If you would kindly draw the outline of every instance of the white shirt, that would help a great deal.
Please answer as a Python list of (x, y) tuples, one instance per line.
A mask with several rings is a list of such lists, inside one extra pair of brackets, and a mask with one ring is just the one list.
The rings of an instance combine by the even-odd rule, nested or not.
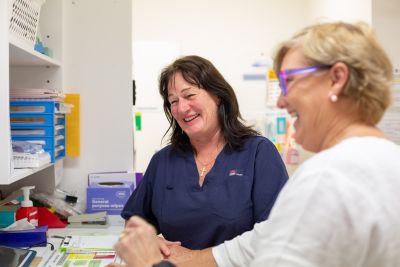
[(300, 166), (281, 192), (267, 221), (256, 224), (253, 230), (213, 248), (213, 254), (219, 266), (294, 266), (353, 267), (358, 266), (369, 267), (400, 266), (400, 147), (387, 140), (374, 137), (355, 137), (350, 138), (331, 148), (319, 153)]

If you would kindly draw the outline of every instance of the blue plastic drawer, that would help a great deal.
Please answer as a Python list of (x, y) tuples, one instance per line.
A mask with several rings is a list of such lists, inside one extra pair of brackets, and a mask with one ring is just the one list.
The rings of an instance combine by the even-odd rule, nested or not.
[(11, 125), (11, 135), (13, 136), (17, 136), (38, 137), (53, 137), (54, 139), (54, 127), (52, 126), (36, 126), (16, 125)]
[(57, 113), (61, 104), (53, 100), (14, 100), (10, 102), (10, 115), (11, 135), (13, 140), (35, 141), (38, 143), (42, 143), (44, 151), (50, 152), (52, 164), (56, 160), (65, 157), (65, 114)]
[(10, 101), (10, 114), (24, 113), (27, 114), (54, 114), (57, 102), (53, 100), (14, 100)]
[(23, 136), (18, 136), (12, 135), (12, 140), (31, 141), (38, 143), (43, 145), (43, 149), (47, 152), (49, 152), (51, 157), (51, 162), (54, 163), (55, 159), (55, 155), (54, 148), (55, 150), (54, 138), (52, 137), (43, 137)]
[(34, 143), (40, 144), (44, 147), (42, 148), (47, 151), (54, 148), (54, 138), (50, 137), (41, 137), (23, 136), (12, 136), (12, 140), (26, 141), (30, 141)]
[(10, 114), (10, 120), (11, 126), (14, 126), (23, 125), (27, 127), (32, 126), (44, 125), (45, 126), (50, 126), (54, 125), (54, 116), (51, 114), (39, 114), (13, 113), (14, 114)]
[(54, 139), (55, 140), (54, 142), (55, 146), (61, 145), (65, 146), (65, 136), (63, 135), (56, 135)]
[(55, 124), (65, 124), (65, 114), (55, 114)]
[(55, 149), (55, 155), (56, 159), (64, 158), (65, 156), (65, 146), (63, 145), (61, 146), (56, 146)]

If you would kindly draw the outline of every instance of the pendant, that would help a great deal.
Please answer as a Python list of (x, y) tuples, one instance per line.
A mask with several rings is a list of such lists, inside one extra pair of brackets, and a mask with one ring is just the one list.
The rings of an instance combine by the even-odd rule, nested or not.
[(200, 172), (200, 177), (203, 177), (204, 173), (205, 175), (206, 170), (206, 166), (203, 166)]

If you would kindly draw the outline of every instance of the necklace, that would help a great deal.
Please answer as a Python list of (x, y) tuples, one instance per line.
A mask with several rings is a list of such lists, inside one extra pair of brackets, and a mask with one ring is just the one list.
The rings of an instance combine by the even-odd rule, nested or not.
[(205, 163), (201, 162), (197, 157), (197, 161), (202, 165), (200, 172), (199, 173), (200, 178), (201, 177), (205, 176), (204, 175), (208, 170), (207, 171), (207, 166), (208, 166), (215, 161), (216, 158), (215, 158), (211, 161), (209, 163)]
[(201, 167), (199, 173), (200, 178), (204, 177), (207, 171), (209, 171), (210, 170), (206, 168), (211, 165), (215, 162), (215, 161), (217, 157), (219, 151), (220, 145), (221, 144), (218, 144), (216, 150), (214, 154), (214, 156), (211, 161), (207, 162), (204, 162), (199, 159), (197, 155), (196, 154), (195, 158), (198, 163), (200, 163)]

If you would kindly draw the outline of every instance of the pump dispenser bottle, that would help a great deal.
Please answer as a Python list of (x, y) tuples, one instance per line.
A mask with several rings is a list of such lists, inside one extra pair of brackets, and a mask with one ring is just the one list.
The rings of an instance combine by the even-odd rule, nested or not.
[(29, 198), (30, 190), (36, 188), (33, 186), (25, 186), (27, 187), (22, 187), (21, 189), (23, 193), (24, 199), (21, 203), (21, 207), (16, 211), (16, 220), (19, 220), (25, 218), (34, 226), (38, 226), (38, 209), (35, 207), (33, 207), (33, 203)]

